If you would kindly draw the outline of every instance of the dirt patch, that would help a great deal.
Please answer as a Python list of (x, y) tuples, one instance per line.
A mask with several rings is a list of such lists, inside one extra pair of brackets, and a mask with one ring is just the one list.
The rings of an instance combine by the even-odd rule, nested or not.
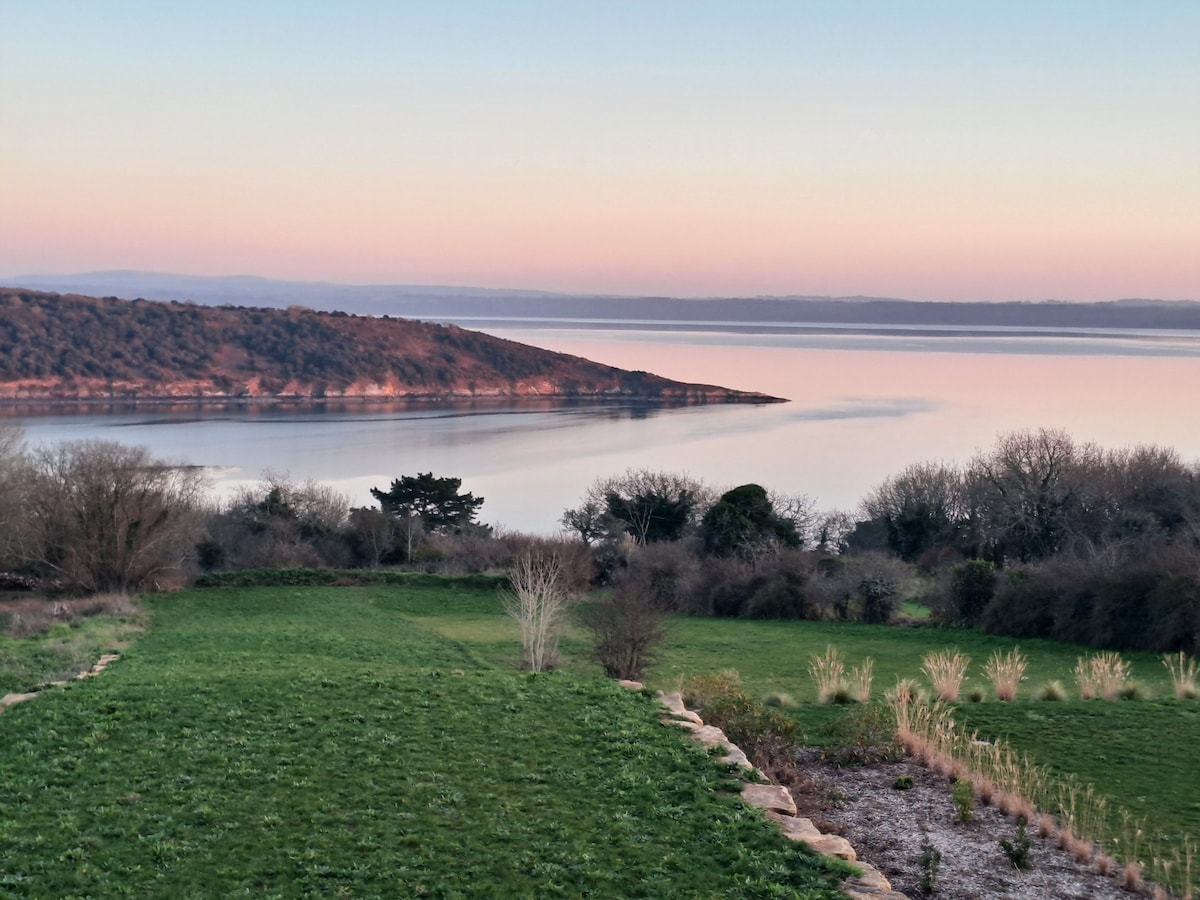
[[(1091, 864), (1082, 864), (1030, 827), (1029, 870), (1019, 871), (1001, 848), (1000, 840), (1017, 838), (1017, 823), (991, 807), (975, 804), (970, 822), (960, 822), (951, 795), (951, 781), (919, 765), (908, 761), (860, 767), (832, 768), (807, 755), (799, 775), (788, 784), (801, 816), (809, 817), (820, 830), (846, 836), (862, 860), (878, 868), (891, 882), (894, 889), (916, 899), (927, 895), (922, 892), (922, 849), (926, 839), (941, 855), (933, 897), (960, 900), (1000, 897), (1021, 900), (1129, 900), (1136, 895), (1121, 889), (1114, 877), (1100, 875)], [(894, 786), (899, 778), (912, 779), (912, 787), (901, 791)]]

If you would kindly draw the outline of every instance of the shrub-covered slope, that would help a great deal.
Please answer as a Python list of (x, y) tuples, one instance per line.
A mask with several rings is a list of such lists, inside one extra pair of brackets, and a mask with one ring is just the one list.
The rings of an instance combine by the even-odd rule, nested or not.
[(614, 397), (700, 401), (769, 400), (765, 396), (706, 385), (683, 384), (643, 372), (632, 372), (451, 326), (384, 317), (378, 318), (314, 311), (300, 306), (284, 310), (120, 300), (0, 288), (0, 400), (294, 397)]

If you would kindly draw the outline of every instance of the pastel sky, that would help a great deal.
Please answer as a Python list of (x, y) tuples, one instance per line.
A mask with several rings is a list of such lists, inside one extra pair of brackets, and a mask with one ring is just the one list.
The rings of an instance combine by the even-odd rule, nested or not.
[(0, 276), (123, 268), (341, 281), (462, 285), (690, 296), (771, 294), (872, 295), (934, 300), (1200, 298), (1200, 2), (1109, 1), (979, 3), (878, 0), (429, 2), (15, 0), (0, 4)]

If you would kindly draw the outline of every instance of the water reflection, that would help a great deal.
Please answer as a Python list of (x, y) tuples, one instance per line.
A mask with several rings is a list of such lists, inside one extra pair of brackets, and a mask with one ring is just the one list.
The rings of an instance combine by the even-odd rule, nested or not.
[(225, 492), (270, 468), (334, 484), (361, 504), (399, 475), (426, 471), (464, 477), (464, 488), (484, 497), (483, 520), (525, 530), (552, 532), (563, 507), (576, 503), (591, 479), (633, 467), (684, 470), (717, 486), (756, 481), (779, 491), (810, 494), (822, 508), (854, 506), (871, 487), (911, 462), (932, 459), (963, 462), (1005, 430), (1051, 426), (1110, 447), (1152, 442), (1177, 448), (1186, 459), (1200, 458), (1200, 419), (1190, 412), (1200, 388), (1200, 367), (1190, 344), (1182, 351), (1137, 350), (1141, 339), (992, 337), (980, 339), (869, 335), (769, 335), (512, 329), (495, 333), (629, 369), (643, 369), (688, 382), (713, 383), (791, 398), (786, 404), (671, 407), (616, 403), (492, 400), (450, 404), (404, 403), (199, 407), (195, 403), (74, 413), (60, 407), (17, 415), (33, 442), (98, 437), (148, 445), (156, 455), (210, 467), (219, 489)]

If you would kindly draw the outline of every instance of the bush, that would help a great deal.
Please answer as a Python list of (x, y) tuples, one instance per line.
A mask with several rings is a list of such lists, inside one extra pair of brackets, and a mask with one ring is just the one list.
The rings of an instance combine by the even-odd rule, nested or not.
[(971, 821), (974, 814), (974, 790), (970, 781), (964, 778), (960, 778), (954, 782), (951, 793), (958, 821), (964, 823)]
[(959, 624), (970, 626), (976, 625), (980, 619), (984, 610), (992, 599), (995, 592), (996, 579), (994, 563), (986, 560), (974, 559), (957, 566), (953, 571), (950, 592), (953, 608)]
[(593, 642), (592, 658), (599, 662), (608, 678), (640, 680), (646, 670), (656, 663), (655, 653), (667, 637), (662, 615), (648, 600), (630, 585), (621, 585), (606, 595), (580, 608), (580, 617), (585, 628), (592, 634)]
[(740, 680), (735, 671), (727, 670), (715, 675), (693, 677), (683, 687), (682, 693), (688, 706), (697, 709), (706, 723), (722, 730), (729, 739), (743, 750), (751, 762), (769, 776), (780, 780), (795, 774), (797, 750), (804, 741), (800, 724), (787, 715), (764, 707), (741, 689)]
[(896, 725), (894, 716), (886, 706), (878, 704), (864, 704), (854, 706), (825, 724), (821, 731), (822, 743), (821, 759), (837, 766), (870, 765), (885, 762), (894, 762), (904, 757), (903, 749), (897, 741), (895, 735)]

